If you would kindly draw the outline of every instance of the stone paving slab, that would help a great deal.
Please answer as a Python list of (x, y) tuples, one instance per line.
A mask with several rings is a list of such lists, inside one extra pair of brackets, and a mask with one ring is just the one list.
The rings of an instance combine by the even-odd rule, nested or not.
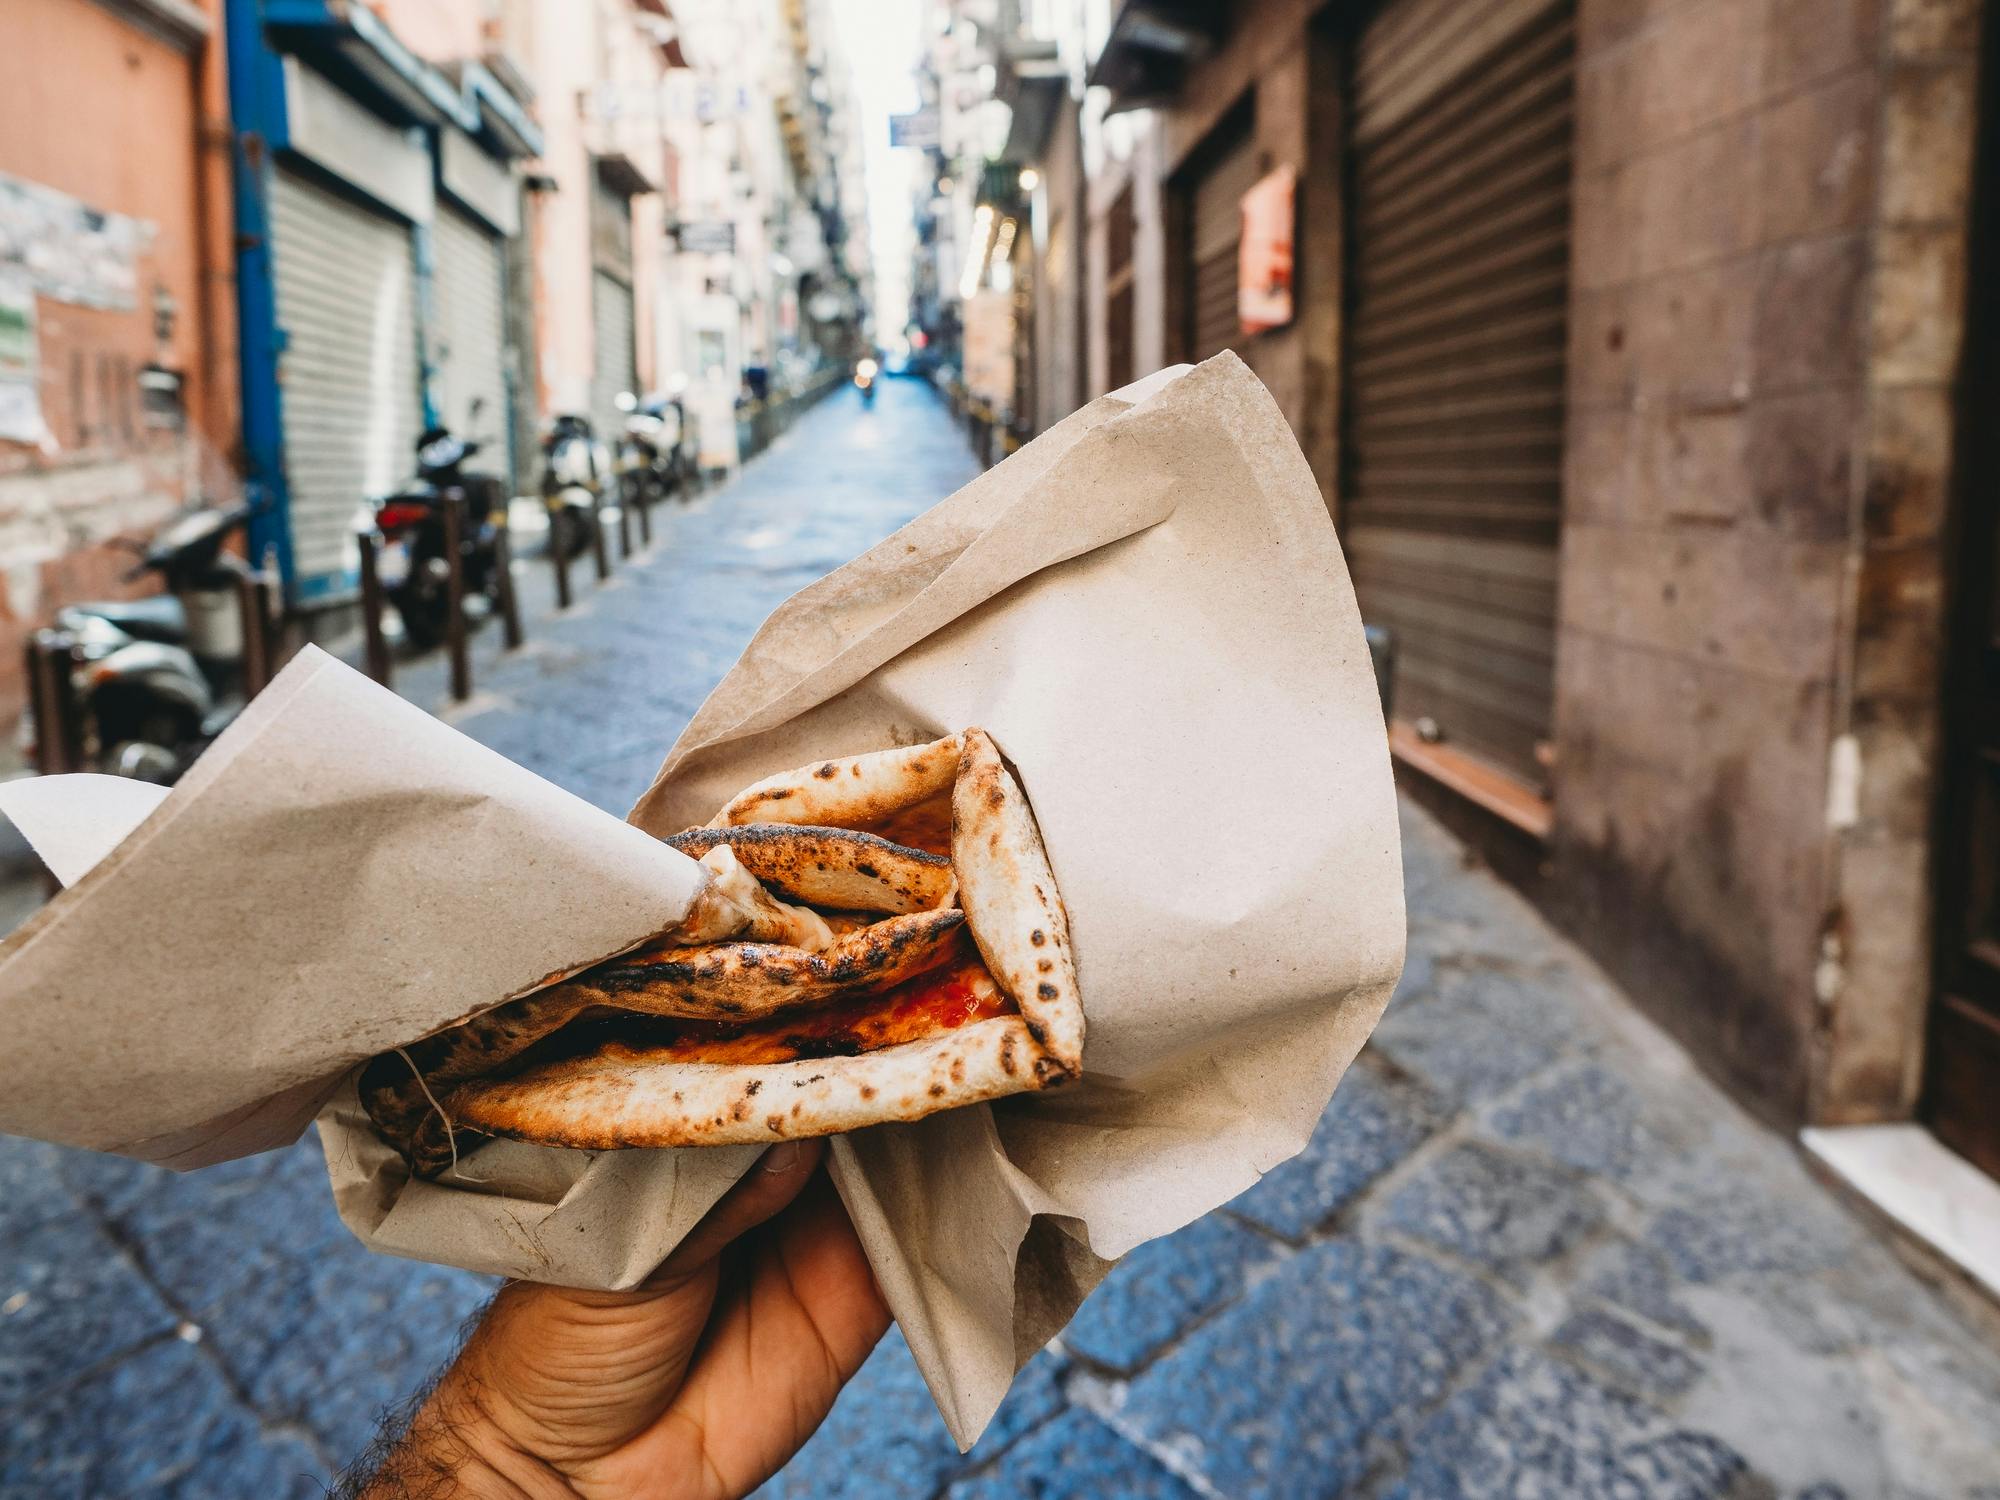
[[(1397, 999), (1303, 1154), (1206, 1219), (1136, 1252), (1112, 1273), (1059, 1342), (1033, 1360), (974, 1450), (957, 1453), (899, 1336), (885, 1339), (812, 1442), (760, 1494), (821, 1500), (1042, 1500), (1518, 1496), (1773, 1500), (2000, 1500), (2000, 1353), (1810, 1178), (1793, 1150), (1723, 1099), (1590, 965), (1428, 818), (1411, 809), (1403, 821), (1411, 954)], [(313, 1496), (364, 1444), (376, 1416), (428, 1380), (491, 1285), (481, 1277), (368, 1255), (337, 1225), (312, 1135), (289, 1151), (185, 1176), (0, 1137), (0, 1497)], [(551, 619), (547, 568), (524, 562), (529, 648), (507, 655), (491, 631), (475, 643), (477, 698), (446, 706), (441, 661), (406, 664), (397, 685), (471, 734), (600, 806), (622, 814), (650, 778), (670, 741), (772, 606), (972, 476), (965, 444), (926, 391), (890, 380), (872, 414), (843, 394), (813, 412), (726, 489), (658, 513), (655, 546), (599, 589), (580, 570), (578, 607)]]

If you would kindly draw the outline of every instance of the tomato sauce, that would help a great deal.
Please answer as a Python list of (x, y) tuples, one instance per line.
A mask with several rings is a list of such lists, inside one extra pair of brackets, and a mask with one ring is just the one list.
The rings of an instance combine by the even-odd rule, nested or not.
[(945, 794), (904, 809), (862, 829), (904, 847), (941, 855), (950, 855), (952, 814), (950, 796)]
[(851, 1056), (915, 1040), (1016, 1011), (976, 956), (965, 956), (885, 992), (806, 1008), (749, 1025), (628, 1015), (611, 1016), (573, 1026), (564, 1033), (564, 1052), (594, 1052), (635, 1061), (746, 1065), (781, 1063), (806, 1058)]

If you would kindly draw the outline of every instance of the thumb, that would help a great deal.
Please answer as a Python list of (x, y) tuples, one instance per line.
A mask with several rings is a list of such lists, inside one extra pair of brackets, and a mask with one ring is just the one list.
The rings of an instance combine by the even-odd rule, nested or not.
[(648, 1278), (647, 1287), (682, 1278), (709, 1262), (729, 1243), (786, 1208), (808, 1186), (825, 1155), (825, 1142), (819, 1139), (781, 1142), (771, 1147), (718, 1202)]
[(779, 1212), (806, 1188), (824, 1154), (823, 1142), (777, 1144), (721, 1198), (645, 1283), (628, 1291), (591, 1291), (515, 1282), (499, 1293), (462, 1357), (462, 1376), (476, 1390), (486, 1414), (520, 1447), (560, 1466), (607, 1453), (651, 1424), (679, 1390), (709, 1317), (718, 1281), (717, 1257), (731, 1242)]

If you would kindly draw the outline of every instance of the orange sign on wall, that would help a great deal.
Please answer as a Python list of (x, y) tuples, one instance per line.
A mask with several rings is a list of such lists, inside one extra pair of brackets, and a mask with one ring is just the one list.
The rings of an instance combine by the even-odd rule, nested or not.
[(1239, 256), (1239, 315), (1242, 333), (1251, 335), (1288, 324), (1293, 319), (1293, 233), (1296, 169), (1288, 164), (1274, 169), (1244, 193), (1240, 207), (1242, 228)]

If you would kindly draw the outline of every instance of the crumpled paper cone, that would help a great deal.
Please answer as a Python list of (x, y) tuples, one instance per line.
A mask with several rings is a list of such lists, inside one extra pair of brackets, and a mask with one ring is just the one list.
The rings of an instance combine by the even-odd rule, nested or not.
[[(78, 868), (117, 847), (0, 952), (0, 1001), (27, 1042), (0, 1061), (0, 1128), (189, 1165), (289, 1141), (316, 1108), (341, 1216), (374, 1249), (509, 1275), (608, 1288), (641, 1280), (756, 1155), (751, 1148), (595, 1153), (489, 1143), (435, 1183), (413, 1183), (361, 1117), (351, 1078), (359, 1061), (642, 939), (680, 913), (695, 887), (688, 861), (646, 838), (702, 822), (749, 781), (798, 764), (985, 726), (1021, 773), (1068, 909), (1089, 1031), (1081, 1084), (836, 1138), (829, 1169), (953, 1436), (969, 1447), (1024, 1364), (1123, 1253), (1222, 1204), (1301, 1147), (1395, 986), (1404, 945), (1399, 850), (1386, 736), (1352, 590), (1314, 479), (1270, 396), (1233, 354), (1102, 397), (776, 612), (690, 724), (626, 826), (543, 784), (321, 657), (294, 664), (128, 839), (109, 815), (59, 856)], [(64, 844), (61, 817), (0, 792), (38, 846)]]
[(1094, 403), (885, 542), (781, 606), (698, 714), (632, 818), (661, 835), (704, 820), (735, 790), (778, 769), (981, 724), (1020, 770), (1068, 909), (1089, 1029), (1081, 1086), (858, 1133), (835, 1143), (832, 1174), (946, 1422), (963, 1445), (983, 1429), (1018, 1367), (1060, 1327), (1117, 1257), (1223, 1203), (1304, 1146), (1336, 1082), (1378, 1018), (1401, 968), (1403, 937), (1399, 844), (1383, 721), (1357, 609), (1318, 487), (1272, 398), (1233, 354)]

